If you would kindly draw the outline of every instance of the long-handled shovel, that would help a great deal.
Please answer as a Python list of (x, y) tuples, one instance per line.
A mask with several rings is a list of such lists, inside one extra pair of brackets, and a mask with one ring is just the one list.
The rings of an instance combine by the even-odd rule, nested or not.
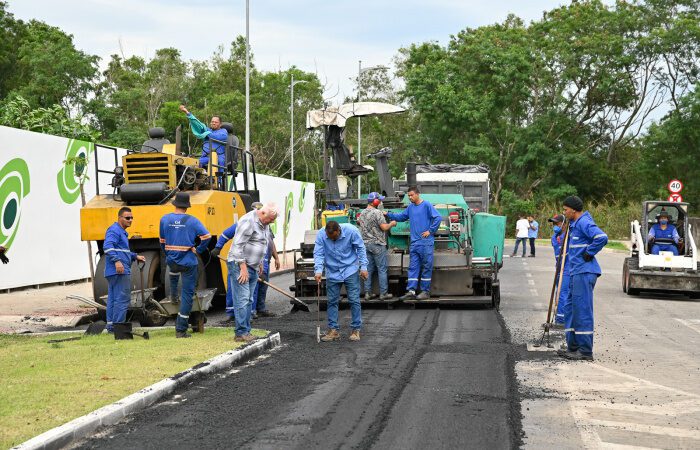
[[(310, 311), (309, 307), (302, 301), (291, 295), (280, 288), (266, 281), (259, 277), (257, 281), (263, 283), (274, 290), (290, 299), (290, 303), (293, 305), (295, 310), (301, 310), (306, 312)], [(226, 259), (220, 256), (216, 256), (223, 261), (226, 261)]]
[(321, 329), (320, 322), (320, 282), (321, 281), (317, 282), (317, 334), (316, 332), (317, 339), (317, 343), (320, 343), (320, 327)]

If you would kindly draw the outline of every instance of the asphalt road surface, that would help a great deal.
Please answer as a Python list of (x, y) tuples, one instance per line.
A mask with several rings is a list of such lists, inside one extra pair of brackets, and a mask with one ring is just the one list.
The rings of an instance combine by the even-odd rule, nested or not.
[[(545, 319), (554, 262), (550, 248), (538, 247), (538, 258), (507, 259), (501, 272), (502, 294), (501, 313), (486, 309), (364, 309), (362, 342), (348, 342), (349, 310), (341, 311), (342, 342), (316, 344), (316, 312), (285, 314), (290, 308), (281, 296), (269, 290), (269, 306), (282, 317), (256, 321), (253, 326), (280, 331), (284, 346), (243, 366), (184, 388), (175, 395), (76, 445), (81, 448), (475, 448), (634, 448), (700, 448), (700, 312), (700, 302), (681, 297), (627, 297), (619, 289), (623, 254), (605, 251), (600, 257), (604, 272), (596, 288), (595, 362), (562, 362), (551, 349), (527, 347), (540, 335), (539, 326)], [(280, 286), (291, 285), (291, 274), (271, 279)], [(561, 335), (552, 335), (555, 348), (561, 341)]]

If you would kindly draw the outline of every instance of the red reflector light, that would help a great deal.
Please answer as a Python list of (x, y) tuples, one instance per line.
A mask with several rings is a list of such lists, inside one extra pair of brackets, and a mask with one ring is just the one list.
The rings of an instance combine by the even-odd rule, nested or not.
[(459, 213), (457, 212), (450, 212), (449, 214), (449, 218), (451, 223), (455, 223), (459, 222)]

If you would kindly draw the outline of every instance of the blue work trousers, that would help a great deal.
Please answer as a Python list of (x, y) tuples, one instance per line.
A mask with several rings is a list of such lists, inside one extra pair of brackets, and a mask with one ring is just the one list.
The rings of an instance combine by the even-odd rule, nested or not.
[[(198, 276), (198, 265), (189, 266), (185, 266), (174, 264), (168, 264), (169, 269), (171, 298), (180, 298), (180, 307), (176, 322), (176, 331), (185, 332), (189, 327), (189, 316), (192, 308)], [(182, 280), (181, 293), (179, 292), (180, 276), (182, 276)]]
[(673, 255), (678, 256), (678, 249), (676, 245), (670, 244), (654, 244), (652, 247), (651, 253), (655, 255), (657, 255), (662, 251), (669, 251), (673, 253)]
[(512, 253), (513, 256), (517, 254), (518, 248), (520, 243), (522, 243), (522, 257), (525, 257), (526, 251), (527, 242), (529, 238), (516, 238), (515, 245), (514, 249)]
[(131, 285), (130, 274), (117, 274), (106, 277), (108, 282), (108, 293), (106, 309), (107, 326), (106, 327), (109, 332), (113, 332), (113, 324), (118, 323), (125, 322), (128, 308), (130, 304), (130, 289)]
[(420, 281), (420, 285), (421, 291), (430, 291), (432, 271), (433, 267), (433, 256), (434, 250), (433, 246), (425, 245), (411, 245), (410, 250), (410, 259), (408, 271), (408, 277), (407, 290), (416, 291)]
[(328, 303), (327, 306), (328, 328), (337, 330), (339, 329), (338, 320), (338, 311), (341, 286), (345, 283), (349, 303), (351, 307), (351, 323), (350, 325), (352, 330), (360, 330), (362, 325), (360, 298), (360, 282), (359, 271), (341, 281), (336, 281), (326, 280), (326, 287)]
[[(266, 311), (266, 303), (265, 305), (267, 291), (268, 287), (267, 285), (258, 281), (256, 285), (255, 290), (253, 295), (252, 312), (262, 311)], [(270, 260), (265, 260), (263, 264), (263, 275), (258, 277), (259, 281), (261, 279), (269, 283), (270, 264)]]
[(233, 287), (233, 301), (235, 316), (235, 336), (243, 336), (251, 333), (251, 316), (254, 290), (257, 284), (258, 274), (258, 270), (249, 266), (247, 268), (249, 277), (247, 282), (243, 283), (239, 283), (238, 278), (240, 275), (240, 266), (233, 262), (227, 262), (230, 282)]
[(366, 250), (368, 261), (368, 277), (364, 283), (365, 293), (372, 293), (372, 280), (373, 274), (376, 270), (378, 276), (379, 290), (380, 295), (385, 295), (388, 291), (387, 264), (387, 250), (386, 246), (371, 243), (366, 245)]
[(570, 275), (565, 273), (562, 277), (557, 308), (555, 322), (564, 325), (566, 322), (566, 317), (571, 314), (571, 305), (569, 300), (570, 280)]
[(226, 304), (225, 311), (229, 318), (233, 318), (235, 316), (233, 300), (233, 288), (231, 282), (231, 277), (228, 275), (227, 280)]
[(597, 279), (598, 275), (593, 273), (581, 273), (570, 276), (570, 286), (569, 297), (571, 305), (571, 313), (566, 319), (565, 327), (567, 344), (569, 351), (579, 351), (585, 355), (592, 355), (594, 326), (593, 299), (593, 292)]

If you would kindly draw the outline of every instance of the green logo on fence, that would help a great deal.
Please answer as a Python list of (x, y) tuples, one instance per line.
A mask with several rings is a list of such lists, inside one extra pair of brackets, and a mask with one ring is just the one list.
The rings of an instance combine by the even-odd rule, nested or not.
[(285, 219), (283, 232), (285, 237), (287, 237), (289, 233), (290, 225), (291, 213), (293, 209), (294, 205), (293, 192), (289, 192), (287, 199), (287, 202), (285, 208)]
[(298, 206), (299, 212), (303, 212), (303, 211), (305, 204), (305, 196), (306, 188), (308, 183), (307, 182), (303, 182), (301, 188), (300, 199), (299, 197)]
[(9, 161), (5, 166), (0, 169), (0, 245), (9, 249), (13, 241), (17, 231), (21, 215), (21, 209), (23, 198), (29, 194), (30, 190), (30, 180), (28, 166), (24, 160), (18, 158)]
[(87, 169), (86, 165), (78, 161), (70, 161), (76, 158), (81, 158), (87, 162), (94, 151), (94, 144), (88, 142), (70, 139), (66, 150), (65, 159), (70, 162), (64, 165), (57, 175), (57, 185), (60, 197), (65, 203), (70, 204), (74, 203), (80, 195), (80, 185), (86, 181), (87, 177)]

